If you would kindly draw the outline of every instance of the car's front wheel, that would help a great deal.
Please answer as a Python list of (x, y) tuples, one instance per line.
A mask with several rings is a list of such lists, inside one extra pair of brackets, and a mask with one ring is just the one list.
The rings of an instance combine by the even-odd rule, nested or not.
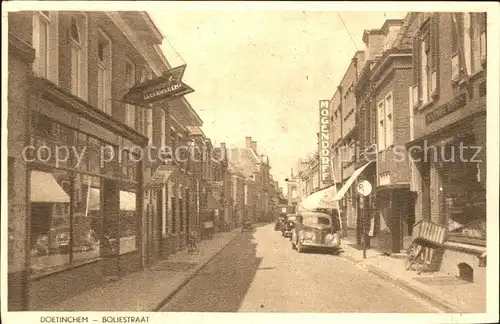
[(299, 253), (303, 253), (304, 251), (304, 250), (301, 243), (299, 241), (297, 245), (297, 250)]

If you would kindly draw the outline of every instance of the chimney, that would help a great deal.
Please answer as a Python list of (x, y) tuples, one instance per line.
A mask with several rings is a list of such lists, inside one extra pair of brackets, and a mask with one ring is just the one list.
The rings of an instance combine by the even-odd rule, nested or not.
[(403, 25), (404, 21), (404, 19), (387, 19), (381, 28), (382, 31), (384, 31), (386, 37), (385, 38), (385, 48), (386, 50), (392, 48), (395, 40)]
[(255, 151), (253, 152), (257, 153), (257, 143), (256, 141), (252, 141), (251, 144), (251, 148)]
[(363, 36), (363, 41), (366, 46), (366, 55), (365, 59), (373, 61), (381, 56), (385, 49), (385, 34), (383, 30), (379, 29), (372, 29), (370, 30), (365, 30)]
[(252, 147), (252, 137), (245, 137), (246, 141), (246, 143), (245, 147), (248, 149)]

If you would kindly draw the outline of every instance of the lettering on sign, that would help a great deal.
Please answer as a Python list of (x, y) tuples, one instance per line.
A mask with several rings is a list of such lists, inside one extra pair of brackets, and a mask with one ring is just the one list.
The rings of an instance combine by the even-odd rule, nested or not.
[(330, 144), (329, 135), (330, 131), (329, 127), (330, 121), (329, 100), (319, 100), (320, 116), (320, 121), (319, 144), (320, 167), (321, 181), (331, 181), (330, 158)]
[(192, 88), (185, 84), (182, 80), (186, 66), (187, 65), (183, 65), (164, 72), (162, 76), (132, 87), (123, 98), (123, 102), (135, 105), (148, 104), (157, 101), (174, 97), (179, 97), (195, 91)]
[(449, 114), (465, 106), (466, 104), (466, 94), (464, 93), (447, 103), (443, 105), (438, 107), (431, 112), (426, 115), (425, 117), (426, 125), (436, 121)]

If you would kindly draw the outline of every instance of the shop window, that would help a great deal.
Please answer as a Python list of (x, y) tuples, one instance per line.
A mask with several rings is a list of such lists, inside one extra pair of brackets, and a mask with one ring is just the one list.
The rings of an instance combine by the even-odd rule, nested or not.
[[(485, 245), (486, 241), (486, 190), (483, 185), (478, 180), (478, 170), (477, 163), (470, 162), (467, 159), (463, 160), (459, 159), (458, 146), (448, 147), (449, 151), (454, 147), (455, 152), (450, 155), (455, 157), (454, 161), (443, 164), (440, 172), (443, 183), (443, 209), (448, 222), (449, 240), (465, 243), (481, 245)], [(467, 157), (467, 152), (462, 152), (463, 156)], [(468, 152), (472, 155), (476, 152)]]
[(101, 213), (101, 206), (100, 197), (101, 193), (100, 186), (100, 178), (78, 174), (75, 179), (75, 193), (78, 192), (75, 196), (75, 209), (73, 219), (73, 254), (72, 258), (74, 262), (79, 262), (100, 257), (100, 243), (103, 239)]
[[(51, 271), (66, 267), (72, 263), (76, 263), (100, 256), (100, 208), (99, 189), (95, 187), (96, 183), (89, 178), (78, 174), (72, 179), (66, 171), (56, 170), (49, 172), (44, 172), (33, 170), (30, 174), (30, 247), (30, 268), (32, 275)], [(72, 183), (78, 189), (79, 195), (73, 195), (71, 191)], [(73, 215), (70, 214), (70, 203), (75, 206)]]
[(119, 222), (120, 230), (119, 228), (120, 240), (120, 249), (119, 247), (120, 254), (128, 253), (137, 250), (137, 243), (136, 245), (137, 238), (137, 219), (138, 215), (136, 207), (136, 194), (134, 191), (130, 191), (120, 190), (120, 217)]

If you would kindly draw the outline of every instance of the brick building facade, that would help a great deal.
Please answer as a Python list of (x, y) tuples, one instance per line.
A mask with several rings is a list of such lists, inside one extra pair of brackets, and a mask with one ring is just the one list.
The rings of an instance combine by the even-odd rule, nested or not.
[(412, 154), (412, 190), (418, 194), (415, 213), (417, 220), (424, 219), (447, 227), (449, 232), (441, 265), (441, 270), (460, 275), (464, 270), (473, 273), (474, 279), (485, 284), (485, 268), (478, 256), (485, 252), (486, 240), (486, 24), (486, 13), (464, 13), (414, 13), (409, 15), (410, 25), (409, 29), (413, 40), (413, 77), (411, 103), (412, 111), (411, 140), (406, 146)]
[[(128, 87), (146, 76), (148, 71), (158, 74), (160, 69), (156, 46), (162, 42), (159, 33), (151, 24), (147, 15), (139, 13), (123, 15), (94, 12), (32, 12), (22, 11), (9, 13), (10, 42), (27, 53), (35, 52), (32, 68), (35, 78), (24, 66), (23, 74), (14, 76), (11, 72), (9, 82), (9, 113), (18, 115), (9, 120), (9, 127), (22, 120), (25, 124), (18, 129), (25, 134), (12, 134), (24, 139), (26, 156), (16, 150), (16, 146), (9, 145), (9, 153), (13, 159), (14, 191), (20, 200), (9, 200), (15, 209), (8, 214), (14, 233), (12, 256), (12, 265), (9, 269), (9, 309), (43, 310), (63, 299), (106, 281), (110, 277), (121, 276), (145, 267), (145, 226), (143, 208), (143, 163), (131, 147), (146, 148), (148, 127), (144, 112), (140, 110), (132, 121), (126, 111), (126, 106), (119, 100)], [(56, 148), (62, 146), (88, 150), (80, 160), (75, 153), (66, 161), (55, 159)], [(132, 80), (127, 80), (125, 71), (130, 66), (143, 73), (137, 73)], [(131, 25), (144, 33), (139, 38), (124, 27)], [(20, 68), (15, 63), (19, 53), (9, 57), (13, 71)], [(14, 85), (25, 79), (29, 86), (24, 91)], [(21, 106), (14, 103), (21, 94), (28, 100)], [(104, 148), (108, 151), (101, 157), (99, 150)]]

